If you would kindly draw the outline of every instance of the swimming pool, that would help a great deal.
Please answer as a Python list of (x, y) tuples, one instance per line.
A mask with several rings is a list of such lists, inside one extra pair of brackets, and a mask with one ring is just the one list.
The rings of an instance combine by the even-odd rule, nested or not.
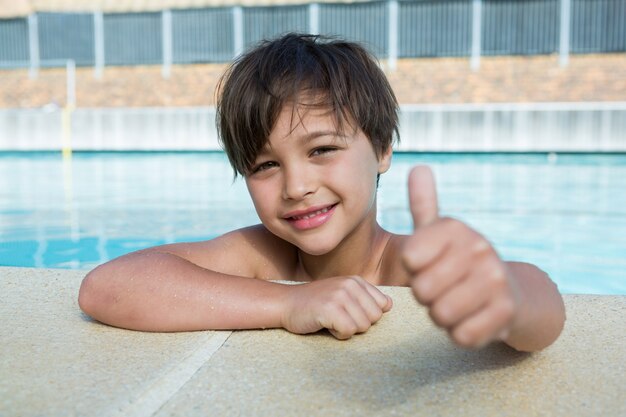
[[(57, 153), (10, 153), (0, 153), (0, 265), (63, 268), (89, 268), (130, 251), (162, 243), (206, 239), (236, 228), (256, 223), (258, 219), (242, 181), (232, 182), (232, 172), (223, 153), (75, 153), (70, 162)], [(626, 294), (626, 155), (470, 154), (396, 154), (390, 171), (381, 177), (379, 196), (379, 218), (382, 226), (394, 232), (407, 233), (413, 228), (407, 202), (406, 179), (409, 168), (417, 163), (429, 163), (436, 173), (442, 214), (462, 219), (483, 233), (495, 246), (503, 258), (535, 263), (549, 273), (564, 293)]]

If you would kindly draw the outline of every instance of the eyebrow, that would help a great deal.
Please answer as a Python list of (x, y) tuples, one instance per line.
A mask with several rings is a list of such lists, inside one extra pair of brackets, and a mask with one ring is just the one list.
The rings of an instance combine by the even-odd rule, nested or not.
[[(347, 135), (341, 133), (336, 130), (321, 130), (319, 131), (314, 131), (307, 134), (296, 139), (303, 142), (309, 142), (317, 138), (327, 136), (332, 136), (346, 139)], [(262, 149), (258, 152), (257, 157), (265, 154), (270, 152), (269, 140)]]
[(307, 134), (301, 137), (300, 140), (307, 142), (317, 138), (320, 137), (326, 136), (330, 136), (343, 137), (344, 138), (348, 136), (335, 130), (324, 130), (322, 131), (314, 131)]

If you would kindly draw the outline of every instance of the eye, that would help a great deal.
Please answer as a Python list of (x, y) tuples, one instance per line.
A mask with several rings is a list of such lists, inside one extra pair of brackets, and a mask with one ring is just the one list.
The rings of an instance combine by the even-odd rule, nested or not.
[(258, 164), (252, 167), (251, 171), (251, 175), (256, 173), (265, 171), (278, 166), (278, 164), (274, 161), (269, 161)]
[(316, 148), (311, 152), (311, 156), (314, 156), (326, 154), (333, 152), (337, 150), (337, 148), (328, 146), (323, 146), (325, 147), (320, 147)]

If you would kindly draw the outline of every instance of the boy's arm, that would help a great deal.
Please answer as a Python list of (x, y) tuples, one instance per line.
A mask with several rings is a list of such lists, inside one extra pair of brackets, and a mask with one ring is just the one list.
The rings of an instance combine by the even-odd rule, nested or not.
[(281, 303), (285, 297), (286, 286), (266, 281), (225, 274), (202, 268), (176, 255), (156, 250), (147, 250), (123, 256), (98, 267), (88, 274), (81, 285), (79, 296), (79, 305), (84, 312), (99, 321), (117, 327), (149, 331), (186, 331), (210, 329), (270, 328), (280, 326)]
[(549, 345), (559, 336), (565, 320), (563, 301), (555, 286), (544, 272), (528, 264), (503, 262), (489, 242), (477, 232), (458, 220), (439, 217), (436, 189), (432, 172), (426, 167), (415, 167), (409, 176), (409, 195), (415, 230), (406, 240), (403, 251), (403, 262), (411, 278), (411, 286), (417, 300), (428, 307), (430, 315), (436, 324), (446, 329), (455, 342), (466, 347), (479, 347), (493, 340), (502, 340), (518, 350), (532, 351), (539, 350)]
[(252, 227), (205, 242), (166, 245), (129, 254), (113, 260), (96, 268), (87, 275), (80, 288), (79, 305), (84, 312), (101, 322), (118, 327), (148, 331), (176, 331), (267, 328), (282, 327), (295, 333), (308, 333), (327, 328), (338, 338), (344, 339), (367, 329), (391, 308), (391, 300), (371, 284), (357, 277), (339, 277), (301, 285), (287, 285), (266, 281), (270, 278), (289, 279), (291, 254), (283, 242), (274, 242), (263, 227)]
[(537, 351), (553, 343), (559, 336), (564, 326), (565, 318), (565, 309), (563, 301), (557, 287), (547, 274), (532, 264), (517, 262), (506, 262), (508, 267), (519, 288), (521, 301), (519, 311), (503, 341), (515, 349), (523, 351)]

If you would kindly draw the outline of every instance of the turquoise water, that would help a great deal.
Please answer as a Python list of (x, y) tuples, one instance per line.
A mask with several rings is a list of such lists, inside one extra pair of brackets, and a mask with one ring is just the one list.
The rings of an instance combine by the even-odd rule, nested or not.
[[(222, 153), (77, 153), (68, 163), (58, 153), (0, 153), (0, 265), (63, 268), (89, 268), (128, 252), (161, 243), (207, 239), (236, 228), (257, 223), (257, 218), (242, 180), (232, 183), (232, 173)], [(412, 226), (407, 203), (406, 179), (409, 168), (417, 163), (430, 163), (436, 174), (442, 214), (462, 219), (477, 229), (492, 242), (503, 258), (535, 263), (549, 273), (564, 293), (626, 294), (626, 155), (608, 155), (396, 154), (390, 171), (381, 178), (379, 194), (379, 214), (381, 225), (397, 233), (409, 233)]]

